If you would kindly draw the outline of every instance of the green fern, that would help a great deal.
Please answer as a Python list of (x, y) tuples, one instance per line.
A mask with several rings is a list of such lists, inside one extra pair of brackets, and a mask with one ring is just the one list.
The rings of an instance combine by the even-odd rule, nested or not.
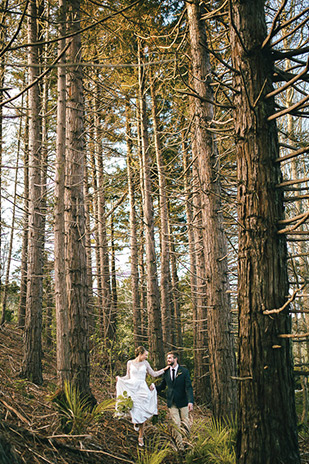
[(192, 432), (193, 438), (190, 451), (187, 454), (185, 460), (186, 464), (191, 464), (195, 463), (204, 464), (236, 464), (236, 457), (234, 448), (235, 442), (235, 427), (232, 426), (232, 422), (228, 426), (226, 422), (220, 421), (212, 420), (207, 423), (203, 422), (199, 422), (194, 425)]
[(138, 449), (137, 459), (136, 464), (161, 464), (165, 459), (171, 452), (170, 448), (168, 443), (162, 443), (160, 437), (154, 437), (149, 444), (147, 448)]
[(90, 424), (99, 420), (104, 412), (110, 410), (114, 409), (115, 404), (115, 400), (106, 400), (92, 407), (87, 396), (82, 396), (76, 386), (69, 382), (65, 382), (64, 385), (63, 390), (57, 392), (54, 396), (50, 398), (57, 406), (61, 419), (61, 421), (64, 431), (69, 434), (79, 434), (86, 430)]

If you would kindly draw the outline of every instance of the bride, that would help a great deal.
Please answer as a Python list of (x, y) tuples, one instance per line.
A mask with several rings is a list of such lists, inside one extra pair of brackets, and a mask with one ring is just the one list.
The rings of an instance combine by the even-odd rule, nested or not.
[(135, 349), (135, 359), (127, 361), (127, 374), (123, 377), (116, 377), (116, 396), (118, 397), (126, 392), (128, 396), (132, 398), (133, 406), (130, 412), (131, 418), (134, 425), (134, 430), (139, 431), (138, 442), (139, 446), (144, 446), (143, 438), (145, 420), (158, 413), (157, 408), (157, 393), (153, 383), (148, 387), (146, 380), (146, 374), (148, 373), (153, 377), (157, 377), (163, 374), (165, 370), (169, 369), (169, 366), (166, 367), (158, 371), (154, 371), (147, 360), (148, 356), (148, 352), (142, 345)]

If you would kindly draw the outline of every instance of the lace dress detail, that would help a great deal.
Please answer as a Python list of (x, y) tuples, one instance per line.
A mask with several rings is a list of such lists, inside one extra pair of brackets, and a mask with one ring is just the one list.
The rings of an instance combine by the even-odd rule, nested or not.
[(147, 373), (154, 377), (158, 377), (164, 373), (164, 369), (155, 372), (151, 367), (148, 361), (136, 362), (130, 360), (127, 364), (127, 375), (123, 377), (118, 377), (116, 385), (116, 393), (117, 397), (127, 392), (127, 395), (131, 397), (133, 401), (133, 406), (130, 411), (130, 415), (133, 423), (140, 424), (144, 422), (149, 418), (158, 413), (157, 408), (157, 394), (156, 389), (150, 390), (146, 382), (146, 375)]

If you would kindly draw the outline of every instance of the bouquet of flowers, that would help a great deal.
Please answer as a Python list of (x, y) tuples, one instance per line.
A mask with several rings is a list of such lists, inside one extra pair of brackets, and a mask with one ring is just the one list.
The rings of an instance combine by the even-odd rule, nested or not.
[(133, 406), (133, 402), (132, 398), (128, 395), (126, 391), (125, 392), (124, 390), (123, 395), (119, 395), (116, 399), (116, 411), (115, 415), (118, 417), (127, 417), (129, 413)]

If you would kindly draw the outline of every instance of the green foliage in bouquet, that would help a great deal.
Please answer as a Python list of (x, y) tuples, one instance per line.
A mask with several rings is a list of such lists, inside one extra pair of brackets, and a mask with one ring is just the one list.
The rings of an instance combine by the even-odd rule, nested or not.
[(126, 391), (125, 392), (124, 390), (123, 395), (119, 395), (116, 400), (116, 416), (126, 416), (132, 408), (133, 406), (133, 401)]

